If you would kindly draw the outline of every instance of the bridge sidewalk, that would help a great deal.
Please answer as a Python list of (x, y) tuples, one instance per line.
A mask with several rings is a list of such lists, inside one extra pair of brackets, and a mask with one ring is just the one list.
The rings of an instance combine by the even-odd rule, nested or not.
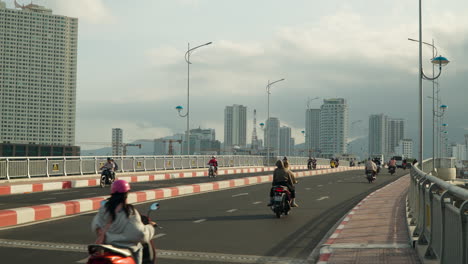
[(368, 196), (352, 209), (321, 248), (318, 264), (345, 263), (376, 264), (383, 263), (387, 264), (392, 263), (404, 264), (405, 263), (420, 263), (417, 253), (410, 245), (408, 230), (406, 224), (405, 201), (410, 181), (408, 174), (394, 182), (376, 191)]

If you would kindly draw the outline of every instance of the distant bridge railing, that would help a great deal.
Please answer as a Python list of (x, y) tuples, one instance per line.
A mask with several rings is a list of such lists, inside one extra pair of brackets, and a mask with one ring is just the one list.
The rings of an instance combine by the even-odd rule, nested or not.
[[(418, 237), (417, 243), (421, 245), (427, 245), (427, 249), (425, 253), (425, 258), (437, 259), (442, 263), (459, 263), (468, 264), (468, 190), (457, 186), (425, 173), (414, 166), (411, 170), (411, 182), (408, 195), (411, 223), (416, 225), (413, 236)], [(425, 162), (424, 168), (429, 163)]]
[[(81, 156), (77, 157), (10, 157), (0, 158), (0, 179), (43, 177), (94, 174), (98, 174), (100, 167), (106, 163), (107, 156)], [(182, 156), (127, 156), (111, 157), (118, 165), (118, 172), (137, 172), (180, 169), (206, 168), (211, 156), (207, 155), (198, 155)], [(218, 155), (217, 159), (220, 167), (255, 166), (264, 166), (267, 162), (265, 156), (243, 155)], [(303, 165), (307, 164), (307, 157), (287, 157), (291, 165)], [(324, 165), (328, 164), (328, 160), (324, 159), (317, 159), (318, 164)], [(271, 158), (270, 164), (276, 158)], [(283, 157), (275, 157), (279, 159)]]

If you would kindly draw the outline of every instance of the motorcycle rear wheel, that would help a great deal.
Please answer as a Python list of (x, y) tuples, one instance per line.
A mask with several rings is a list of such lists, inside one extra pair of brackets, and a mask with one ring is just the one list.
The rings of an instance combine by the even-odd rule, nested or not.
[(106, 181), (106, 176), (104, 175), (102, 175), (100, 179), (100, 187), (103, 188), (105, 187)]

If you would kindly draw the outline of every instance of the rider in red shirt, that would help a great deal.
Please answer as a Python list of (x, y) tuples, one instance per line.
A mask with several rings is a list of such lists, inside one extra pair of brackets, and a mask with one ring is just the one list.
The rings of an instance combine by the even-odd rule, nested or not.
[(210, 161), (208, 163), (209, 166), (214, 166), (214, 171), (216, 175), (217, 173), (218, 167), (218, 163), (215, 156), (212, 156)]

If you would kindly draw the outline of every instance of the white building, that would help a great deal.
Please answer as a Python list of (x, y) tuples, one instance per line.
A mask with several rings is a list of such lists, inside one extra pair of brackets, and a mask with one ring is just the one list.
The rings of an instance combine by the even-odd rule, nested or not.
[(405, 120), (401, 119), (388, 118), (388, 143), (387, 152), (391, 154), (396, 153), (395, 149), (399, 144), (400, 140), (404, 139), (405, 137)]
[(320, 111), (320, 142), (319, 142), (321, 154), (323, 156), (333, 156), (339, 154), (346, 153), (346, 149), (348, 134), (348, 107), (345, 99), (339, 98), (335, 99), (325, 99)]
[(240, 105), (234, 105), (232, 106), (226, 106), (224, 113), (224, 145), (226, 150), (230, 150), (234, 146), (245, 147), (247, 143), (247, 107)]
[(4, 2), (0, 1), (0, 125), (0, 143), (54, 145), (73, 146), (75, 141), (76, 89), (78, 23), (78, 19), (52, 14), (52, 10), (33, 4), (23, 6), (17, 5), (17, 9), (7, 9)]
[(265, 126), (264, 137), (265, 143), (264, 141), (265, 147), (270, 149), (270, 156), (279, 155), (279, 149), (280, 139), (279, 135), (280, 131), (280, 122), (278, 118), (274, 117), (270, 117), (266, 122)]
[(449, 156), (452, 157), (456, 158), (458, 160), (466, 160), (466, 145), (462, 144), (451, 144), (450, 148), (449, 149), (450, 151)]
[(411, 139), (404, 139), (400, 140), (398, 145), (395, 148), (395, 153), (393, 154), (400, 156), (404, 156), (404, 158), (413, 158), (413, 140)]
[(292, 141), (291, 134), (291, 128), (289, 127), (284, 126), (280, 128), (280, 134), (279, 155), (282, 156), (290, 156), (292, 152), (291, 151), (291, 145)]
[(369, 143), (369, 155), (387, 155), (388, 137), (388, 131), (387, 127), (388, 123), (388, 117), (383, 114), (377, 114), (375, 115), (370, 115), (369, 120), (369, 137), (368, 135)]
[(306, 149), (312, 153), (317, 153), (320, 147), (320, 109), (307, 109), (306, 111), (306, 115), (305, 140), (305, 145)]
[(113, 128), (112, 131), (112, 156), (122, 156), (123, 154), (123, 130), (120, 128)]

